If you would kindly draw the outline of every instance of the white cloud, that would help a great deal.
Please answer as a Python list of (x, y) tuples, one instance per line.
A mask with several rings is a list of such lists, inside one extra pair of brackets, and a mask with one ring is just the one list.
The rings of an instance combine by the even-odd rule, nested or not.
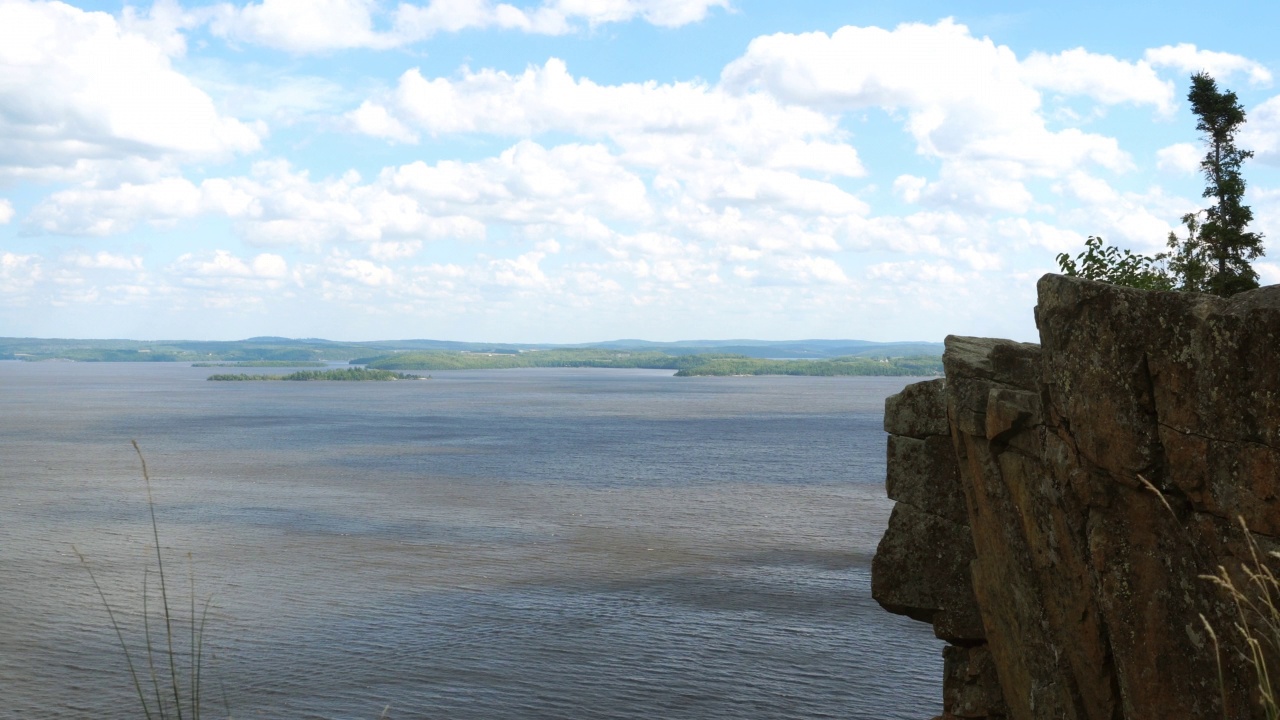
[(846, 285), (849, 281), (844, 271), (833, 259), (826, 257), (818, 257), (806, 256), (797, 258), (778, 258), (774, 264), (774, 268), (782, 276), (792, 283), (799, 285), (809, 285), (813, 283)]
[(335, 274), (353, 280), (363, 285), (374, 287), (393, 285), (396, 280), (395, 274), (389, 267), (361, 259), (344, 259), (334, 263), (329, 270)]
[(488, 268), (491, 280), (495, 285), (522, 290), (537, 290), (547, 288), (551, 283), (548, 277), (540, 266), (541, 261), (546, 257), (546, 253), (539, 251), (533, 251), (521, 255), (513, 259), (500, 259), (490, 260)]
[(433, 211), (522, 223), (546, 223), (576, 225), (587, 221), (587, 215), (616, 220), (640, 220), (652, 212), (644, 183), (602, 145), (564, 145), (549, 149), (530, 141), (521, 141), (496, 157), (473, 163), (445, 161), (432, 165), (419, 161), (384, 171), (380, 179), (388, 188), (413, 198)]
[(279, 255), (267, 253), (256, 255), (252, 263), (253, 274), (258, 277), (269, 278), (281, 278), (286, 276), (288, 272), (288, 268), (287, 263), (284, 258)]
[(385, 107), (366, 100), (355, 110), (345, 116), (356, 132), (408, 144), (417, 144), (418, 136), (401, 122), (392, 116)]
[(1194, 145), (1190, 143), (1179, 143), (1159, 149), (1156, 153), (1157, 167), (1161, 171), (1183, 175), (1195, 174), (1199, 169), (1201, 158), (1200, 150)]
[(1025, 218), (1006, 218), (997, 222), (996, 231), (1001, 235), (1019, 244), (1029, 244), (1041, 247), (1055, 254), (1082, 246), (1085, 239), (1080, 233), (1040, 221), (1030, 221)]
[(83, 11), (63, 4), (15, 0), (0, 4), (0, 109), (0, 135), (6, 139), (0, 150), (0, 173), (26, 177), (64, 177), (69, 174), (85, 175), (105, 162), (133, 162), (144, 160), (214, 158), (258, 149), (260, 136), (246, 124), (218, 113), (212, 99), (172, 67), (165, 48), (136, 33), (128, 32), (109, 14)]
[(894, 192), (905, 201), (909, 203), (915, 203), (919, 201), (925, 188), (928, 184), (927, 178), (906, 174), (904, 174), (894, 179), (893, 188)]
[(850, 145), (817, 140), (808, 142), (797, 139), (786, 141), (773, 150), (766, 161), (768, 167), (797, 170), (809, 170), (831, 175), (854, 177), (864, 177), (867, 173), (855, 149)]
[(630, 21), (638, 17), (652, 24), (663, 27), (677, 27), (703, 20), (711, 8), (730, 9), (730, 0), (605, 0), (552, 0), (544, 3), (545, 7), (568, 18), (582, 18), (592, 25)]
[(144, 184), (124, 183), (112, 189), (85, 188), (60, 191), (52, 194), (34, 208), (25, 220), (27, 224), (44, 232), (77, 235), (105, 236), (130, 231), (140, 222), (162, 224), (196, 215), (203, 207), (201, 189), (183, 178), (167, 178)]
[(1266, 67), (1257, 62), (1235, 54), (1198, 49), (1194, 44), (1182, 43), (1177, 45), (1168, 45), (1147, 50), (1144, 56), (1147, 62), (1156, 67), (1170, 67), (1189, 74), (1205, 71), (1220, 81), (1238, 72), (1247, 74), (1251, 85), (1269, 85), (1272, 81), (1272, 74)]
[(283, 49), (295, 52), (313, 52), (364, 47), (371, 48), (388, 48), (400, 44), (393, 35), (376, 32), (373, 27), (373, 14), (377, 6), (375, 0), (262, 0), (241, 6), (223, 2), (211, 10), (210, 30), (216, 35), (233, 40)]
[[(420, 200), (461, 204), (469, 217), (500, 216), (506, 221), (551, 223), (597, 238), (611, 235), (603, 223), (648, 217), (657, 202), (666, 207), (664, 222), (706, 225), (707, 215), (739, 206), (752, 215), (770, 213), (796, 218), (840, 217), (868, 212), (866, 201), (831, 181), (806, 175), (857, 177), (867, 173), (836, 117), (811, 109), (784, 105), (765, 93), (735, 94), (697, 82), (602, 85), (571, 75), (563, 62), (554, 58), (516, 75), (491, 70), (465, 71), (457, 78), (424, 78), (417, 69), (404, 73), (394, 91), (369, 101), (346, 117), (353, 125), (377, 136), (416, 141), (418, 133), (433, 135), (471, 133), (526, 137), (555, 132), (604, 141), (609, 145), (564, 145), (548, 150), (525, 139), (494, 160), (475, 163), (415, 163), (395, 169), (392, 184)], [(776, 222), (772, 227), (753, 226), (752, 232), (777, 236)], [(548, 205), (541, 196), (558, 197), (558, 207)], [(806, 221), (781, 220), (792, 228)], [(788, 237), (807, 234), (786, 228)], [(652, 176), (647, 190), (642, 176)]]
[(1280, 95), (1265, 101), (1249, 111), (1247, 121), (1241, 129), (1239, 136), (1240, 145), (1254, 151), (1258, 160), (1270, 164), (1280, 164)]
[(125, 271), (139, 271), (143, 269), (143, 259), (139, 256), (130, 256), (116, 255), (103, 250), (91, 255), (83, 253), (67, 256), (63, 261), (80, 268), (91, 269), (101, 269)]
[(9, 252), (0, 252), (0, 293), (11, 295), (23, 294), (31, 290), (43, 277), (43, 269), (38, 256), (29, 254), (25, 255)]
[(1145, 193), (1120, 193), (1103, 179), (1080, 172), (1072, 174), (1056, 189), (1065, 196), (1077, 200), (1081, 204), (1062, 213), (1062, 220), (1070, 226), (1088, 228), (1088, 234), (1100, 235), (1111, 244), (1132, 249), (1137, 252), (1150, 252), (1164, 249), (1168, 234), (1183, 215), (1198, 208), (1192, 200), (1165, 195), (1157, 186)]
[(1153, 105), (1166, 114), (1173, 112), (1174, 83), (1159, 78), (1147, 61), (1126, 62), (1109, 55), (1094, 54), (1081, 47), (1051, 55), (1033, 51), (1022, 63), (1023, 72), (1032, 86), (1068, 95), (1090, 97), (1104, 104), (1132, 103)]
[(0, 199), (0, 225), (8, 224), (12, 220), (15, 215), (15, 210), (11, 202), (6, 199)]
[(823, 114), (801, 108), (785, 108), (768, 96), (739, 97), (720, 92), (699, 82), (598, 84), (586, 78), (574, 78), (560, 58), (550, 58), (541, 66), (531, 66), (519, 75), (487, 69), (476, 71), (464, 70), (460, 78), (425, 78), (417, 68), (404, 72), (392, 93), (376, 100), (405, 125), (436, 135), (454, 133), (485, 133), (510, 136), (527, 136), (545, 132), (571, 132), (586, 137), (623, 139), (638, 133), (667, 133), (689, 135), (731, 134), (729, 141), (744, 146), (749, 136), (783, 140), (835, 133), (834, 121)]
[(234, 42), (252, 43), (300, 54), (357, 48), (386, 49), (420, 42), (440, 33), (457, 33), (465, 30), (494, 29), (558, 36), (587, 27), (640, 20), (662, 27), (677, 27), (701, 21), (714, 8), (729, 9), (729, 0), (547, 0), (539, 5), (522, 7), (488, 0), (432, 0), (424, 4), (401, 2), (388, 14), (377, 0), (261, 0), (240, 6), (224, 2), (195, 15), (208, 22), (213, 33)]
[(891, 282), (909, 284), (963, 286), (973, 279), (961, 273), (948, 263), (940, 262), (907, 261), (903, 262), (880, 263), (870, 266), (867, 270), (867, 277), (876, 280), (886, 280)]
[(1261, 285), (1271, 285), (1280, 284), (1280, 264), (1269, 262), (1257, 262), (1252, 266), (1258, 274)]
[(370, 254), (375, 260), (388, 261), (412, 257), (418, 254), (422, 250), (423, 244), (419, 239), (399, 242), (392, 241), (386, 242), (373, 242), (370, 247)]
[[(1033, 177), (1059, 177), (1085, 164), (1094, 164), (1119, 172), (1133, 165), (1114, 139), (1070, 128), (1051, 132), (1041, 114), (1040, 86), (1070, 94), (1082, 94), (1103, 102), (1144, 102), (1162, 106), (1167, 100), (1167, 90), (1145, 67), (1072, 50), (1054, 57), (1036, 56), (1021, 64), (1011, 49), (971, 36), (965, 27), (946, 19), (935, 25), (905, 24), (891, 31), (876, 28), (844, 27), (834, 33), (778, 34), (754, 39), (743, 56), (730, 63), (722, 74), (722, 86), (736, 92), (764, 91), (784, 103), (806, 106), (829, 114), (875, 108), (906, 115), (904, 123), (921, 155), (943, 160), (942, 178), (928, 187), (901, 186), (898, 191), (921, 201), (999, 211), (1025, 211), (1031, 195), (1021, 184)], [(1106, 82), (1089, 82), (1117, 68), (1124, 68), (1122, 75)]]
[(200, 13), (187, 11), (175, 0), (157, 0), (144, 12), (140, 12), (138, 8), (128, 5), (123, 8), (120, 19), (120, 24), (125, 31), (143, 36), (170, 57), (180, 57), (185, 55), (187, 49), (186, 38), (183, 32), (199, 26), (203, 21)]
[[(184, 286), (220, 292), (241, 293), (280, 289), (291, 276), (288, 263), (282, 256), (269, 253), (261, 253), (247, 260), (220, 248), (212, 253), (186, 253), (179, 256), (167, 269), (168, 273)], [(221, 302), (215, 296), (211, 302)]]

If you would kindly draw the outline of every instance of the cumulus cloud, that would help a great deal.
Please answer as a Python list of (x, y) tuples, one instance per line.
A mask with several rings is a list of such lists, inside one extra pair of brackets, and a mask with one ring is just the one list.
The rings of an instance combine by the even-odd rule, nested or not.
[(1201, 158), (1201, 151), (1194, 145), (1190, 143), (1178, 143), (1159, 149), (1156, 153), (1157, 167), (1161, 171), (1184, 175), (1193, 174), (1198, 171)]
[(1248, 111), (1248, 120), (1239, 133), (1240, 145), (1254, 151), (1258, 160), (1273, 165), (1280, 164), (1280, 96), (1275, 96)]
[(290, 276), (288, 262), (282, 256), (269, 253), (261, 253), (247, 260), (220, 248), (212, 253), (184, 253), (177, 258), (167, 270), (188, 286), (206, 288), (235, 288), (256, 287), (277, 288)]
[(1092, 53), (1082, 48), (1076, 48), (1052, 55), (1038, 52), (1031, 53), (1021, 64), (1026, 78), (1032, 86), (1069, 95), (1085, 96), (1106, 104), (1132, 103), (1153, 105), (1166, 115), (1173, 111), (1174, 86), (1171, 81), (1161, 80), (1147, 61), (1126, 62), (1109, 55)]
[(8, 295), (19, 295), (31, 290), (43, 277), (43, 267), (38, 256), (31, 254), (19, 254), (11, 252), (0, 252), (0, 293)]
[(395, 274), (389, 267), (366, 260), (360, 259), (346, 259), (333, 263), (331, 271), (335, 274), (355, 281), (363, 285), (374, 287), (392, 285), (396, 281)]
[(0, 225), (8, 224), (12, 220), (15, 215), (15, 211), (11, 202), (6, 199), (0, 199)]
[(102, 269), (124, 271), (138, 271), (143, 269), (143, 259), (139, 256), (128, 256), (118, 255), (105, 251), (100, 251), (94, 254), (80, 253), (67, 256), (64, 261), (79, 268), (90, 269)]
[(399, 44), (393, 35), (374, 31), (373, 14), (377, 4), (372, 0), (263, 0), (238, 6), (223, 2), (211, 9), (210, 29), (216, 35), (243, 42), (262, 45), (298, 52), (311, 52), (362, 47), (375, 48), (388, 48)]
[[(481, 202), (512, 204), (506, 198), (548, 192), (561, 195), (572, 186), (610, 207), (590, 213), (598, 218), (644, 215), (653, 203), (640, 176), (654, 174), (649, 188), (666, 200), (681, 198), (695, 204), (671, 209), (687, 219), (739, 203), (804, 214), (856, 215), (867, 212), (867, 204), (829, 178), (864, 176), (867, 172), (836, 117), (808, 108), (784, 105), (765, 93), (735, 94), (697, 82), (602, 85), (571, 75), (563, 61), (553, 58), (516, 75), (492, 70), (464, 71), (458, 78), (426, 78), (416, 69), (403, 73), (395, 90), (368, 101), (347, 116), (353, 126), (377, 137), (416, 142), (420, 135), (477, 134), (518, 137), (563, 133), (608, 145), (563, 145), (547, 151), (524, 139), (493, 162), (463, 165), (458, 163), (414, 164), (395, 170), (396, 182), (407, 189), (418, 186), (438, 196), (469, 194), (474, 211)], [(577, 224), (582, 232), (595, 224), (591, 218), (574, 219), (562, 212), (548, 222)], [(584, 200), (574, 199), (568, 205), (587, 209)]]
[(1177, 45), (1168, 45), (1147, 50), (1144, 56), (1147, 62), (1156, 67), (1169, 67), (1188, 74), (1207, 72), (1220, 81), (1236, 73), (1243, 73), (1247, 75), (1250, 83), (1254, 85), (1269, 85), (1272, 81), (1272, 74), (1266, 67), (1257, 62), (1236, 54), (1199, 49), (1195, 44), (1182, 43)]
[(386, 107), (367, 100), (356, 110), (347, 113), (346, 118), (351, 128), (357, 132), (368, 135), (408, 144), (416, 144), (419, 140), (418, 135), (399, 120), (392, 116)]
[(488, 0), (432, 0), (424, 4), (401, 2), (392, 11), (376, 0), (262, 0), (241, 5), (222, 3), (195, 14), (208, 22), (213, 33), (232, 41), (261, 45), (302, 54), (356, 48), (386, 49), (417, 43), (440, 33), (454, 33), (466, 30), (495, 29), (547, 35), (560, 35), (601, 25), (639, 20), (662, 27), (678, 27), (703, 20), (713, 8), (729, 9), (729, 0), (612, 0), (605, 2), (578, 0), (547, 0), (537, 5), (520, 6)]
[(869, 267), (866, 272), (868, 278), (876, 280), (884, 280), (897, 283), (912, 283), (928, 285), (939, 285), (962, 286), (969, 282), (971, 278), (960, 272), (949, 263), (943, 262), (906, 261), (875, 264)]
[(149, 9), (144, 11), (129, 5), (123, 8), (120, 19), (120, 24), (125, 31), (143, 36), (170, 57), (180, 57), (185, 55), (187, 48), (185, 32), (203, 24), (202, 14), (184, 9), (177, 0), (155, 0)]
[(124, 28), (109, 14), (83, 11), (64, 4), (16, 0), (0, 4), (0, 134), (7, 139), (0, 149), (0, 174), (23, 177), (53, 178), (83, 175), (107, 161), (136, 162), (145, 160), (215, 158), (258, 149), (260, 142), (259, 132), (243, 122), (220, 114), (211, 98), (172, 67), (165, 46)]
[[(929, 186), (901, 185), (898, 191), (919, 201), (1010, 211), (1026, 210), (1029, 195), (1021, 183), (1033, 177), (1057, 177), (1083, 164), (1094, 164), (1113, 170), (1125, 170), (1133, 164), (1114, 139), (1074, 129), (1051, 131), (1042, 116), (1039, 88), (1085, 95), (1103, 102), (1144, 102), (1162, 106), (1169, 92), (1146, 68), (1074, 50), (1055, 56), (1035, 56), (1023, 64), (1009, 48), (972, 36), (965, 26), (946, 20), (933, 25), (905, 24), (891, 31), (873, 27), (844, 27), (834, 33), (778, 34), (753, 39), (745, 54), (728, 65), (721, 75), (722, 87), (741, 93), (763, 91), (785, 103), (833, 114), (873, 108), (906, 113), (904, 126), (915, 140), (918, 153), (944, 161), (943, 179)], [(1121, 67), (1124, 75), (1102, 84), (1089, 82)], [(998, 179), (1003, 187), (991, 191), (991, 180)]]
[[(495, 70), (465, 71), (458, 78), (425, 78), (417, 68), (404, 72), (392, 92), (366, 102), (347, 117), (359, 128), (375, 136), (399, 139), (409, 132), (437, 135), (471, 133), (525, 137), (552, 132), (565, 132), (588, 138), (610, 138), (642, 156), (647, 146), (671, 136), (687, 151), (709, 141), (763, 157), (776, 157), (776, 163), (807, 168), (806, 160), (817, 163), (819, 170), (832, 171), (833, 158), (850, 162), (844, 173), (857, 175), (862, 169), (851, 146), (837, 147), (830, 143), (842, 139), (835, 118), (810, 109), (784, 106), (768, 95), (735, 96), (699, 82), (598, 84), (587, 78), (575, 78), (561, 59), (552, 58), (517, 75)], [(819, 139), (825, 144), (805, 144)]]
[(163, 224), (182, 218), (192, 217), (200, 211), (204, 203), (200, 188), (183, 178), (164, 178), (152, 183), (138, 184), (126, 182), (117, 187), (104, 189), (80, 188), (53, 193), (33, 209), (26, 219), (27, 226), (38, 231), (74, 235), (104, 236), (130, 231), (140, 222)]
[(1062, 213), (1062, 221), (1076, 226), (1090, 228), (1090, 234), (1101, 235), (1114, 244), (1129, 247), (1138, 252), (1163, 250), (1168, 234), (1182, 215), (1197, 209), (1196, 201), (1167, 195), (1156, 186), (1144, 193), (1118, 192), (1104, 179), (1081, 172), (1075, 172), (1056, 188), (1064, 197), (1079, 201), (1078, 205)]

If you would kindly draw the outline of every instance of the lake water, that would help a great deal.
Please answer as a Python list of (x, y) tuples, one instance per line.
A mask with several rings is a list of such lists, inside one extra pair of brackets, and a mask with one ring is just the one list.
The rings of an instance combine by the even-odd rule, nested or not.
[(269, 718), (416, 718), (495, 720), (618, 718), (849, 718), (921, 720), (940, 713), (941, 646), (927, 626), (885, 613), (869, 598), (869, 562), (891, 507), (884, 497), (883, 400), (912, 378), (672, 378), (669, 371), (556, 369), (436, 373), (431, 381), (382, 383), (212, 383), (204, 379), (219, 370), (176, 365), (0, 362), (0, 718), (138, 718), (142, 715), (111, 623), (72, 545), (86, 556), (134, 649), (141, 652), (143, 581), (158, 606), (146, 490), (129, 439), (138, 439), (152, 474), (155, 509), (184, 659), (191, 597), (211, 597), (202, 680), (209, 717)]

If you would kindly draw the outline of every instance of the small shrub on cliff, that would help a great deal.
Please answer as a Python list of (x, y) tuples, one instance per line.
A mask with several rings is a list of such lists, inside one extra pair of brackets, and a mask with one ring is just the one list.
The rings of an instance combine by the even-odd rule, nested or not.
[(1173, 282), (1156, 259), (1112, 246), (1104, 246), (1102, 238), (1091, 235), (1086, 242), (1086, 250), (1074, 258), (1063, 252), (1056, 257), (1063, 275), (1078, 277), (1147, 290), (1168, 290), (1173, 288)]

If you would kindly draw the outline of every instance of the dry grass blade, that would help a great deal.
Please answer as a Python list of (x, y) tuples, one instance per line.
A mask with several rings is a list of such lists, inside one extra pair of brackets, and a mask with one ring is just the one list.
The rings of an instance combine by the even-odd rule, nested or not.
[(1161, 491), (1157, 488), (1146, 478), (1139, 473), (1136, 477), (1141, 482), (1144, 487), (1155, 495), (1170, 514), (1176, 520), (1177, 516)]
[[(171, 710), (178, 720), (199, 720), (201, 713), (201, 686), (203, 666), (203, 639), (212, 597), (206, 598), (197, 623), (194, 569), (189, 570), (191, 599), (189, 620), (190, 629), (185, 683), (179, 668), (179, 651), (175, 646), (175, 639), (181, 644), (175, 625), (175, 616), (167, 595), (167, 582), (148, 467), (137, 442), (132, 440), (132, 445), (139, 459), (146, 490), (159, 583), (160, 605), (164, 628), (164, 645), (152, 635), (150, 596), (150, 566), (144, 567), (142, 601), (142, 626), (146, 655), (146, 671), (149, 675), (150, 688), (143, 682), (116, 614), (86, 559), (73, 545), (73, 549), (88, 573), (116, 633), (143, 713), (147, 720), (168, 720)], [(164, 676), (163, 662), (167, 658), (168, 677)], [(154, 708), (147, 695), (154, 695)]]
[[(1280, 709), (1270, 668), (1271, 662), (1280, 651), (1280, 581), (1266, 562), (1244, 520), (1240, 517), (1239, 522), (1249, 550), (1249, 564), (1242, 564), (1240, 570), (1244, 580), (1243, 586), (1238, 585), (1225, 567), (1219, 565), (1216, 575), (1201, 576), (1214, 584), (1225, 593), (1236, 615), (1233, 626), (1240, 643), (1239, 655), (1253, 670), (1258, 702), (1267, 720), (1280, 720)], [(1224, 696), (1224, 718), (1226, 710), (1226, 687), (1222, 669), (1221, 654), (1217, 635), (1208, 621), (1202, 615), (1202, 621), (1213, 640), (1219, 671), (1219, 684)], [(1264, 556), (1280, 560), (1280, 555), (1273, 552)]]
[(89, 575), (92, 583), (100, 598), (108, 614), (111, 623), (125, 656), (127, 666), (145, 716), (149, 720), (153, 719), (145, 699), (145, 695), (127, 644), (113, 610), (85, 557), (81, 553), (73, 544), (72, 549)]

